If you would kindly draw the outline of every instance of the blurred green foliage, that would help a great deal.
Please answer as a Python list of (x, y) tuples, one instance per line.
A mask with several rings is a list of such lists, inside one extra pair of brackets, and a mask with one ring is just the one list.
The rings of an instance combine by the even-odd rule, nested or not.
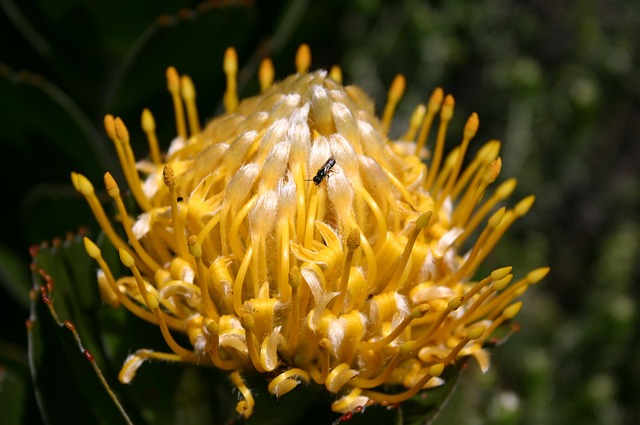
[(224, 80), (221, 68), (222, 54), (228, 45), (237, 47), (242, 65), (241, 88), (245, 96), (258, 92), (254, 73), (261, 56), (272, 55), (279, 78), (293, 71), (294, 52), (302, 41), (312, 46), (314, 68), (342, 64), (346, 81), (360, 85), (383, 105), (388, 85), (396, 73), (405, 73), (409, 85), (392, 132), (399, 135), (412, 109), (438, 85), (456, 97), (456, 114), (449, 137), (456, 138), (469, 112), (477, 111), (482, 122), (477, 140), (502, 139), (503, 178), (515, 176), (520, 182), (515, 196), (537, 195), (535, 208), (515, 226), (490, 259), (490, 266), (514, 265), (516, 274), (544, 265), (552, 266), (551, 275), (527, 293), (525, 305), (518, 318), (523, 328), (494, 353), (492, 370), (482, 377), (472, 364), (437, 423), (474, 424), (634, 424), (640, 422), (640, 328), (638, 319), (640, 238), (640, 68), (639, 63), (640, 3), (621, 0), (556, 2), (550, 0), (506, 1), (341, 0), (272, 2), (230, 1), (197, 2), (170, 0), (143, 3), (24, 0), (0, 0), (0, 147), (0, 166), (5, 176), (4, 223), (0, 237), (0, 296), (4, 298), (0, 339), (0, 410), (4, 424), (40, 422), (27, 367), (24, 321), (28, 315), (28, 246), (95, 223), (83, 201), (69, 185), (69, 171), (76, 170), (98, 183), (104, 171), (119, 169), (100, 124), (105, 113), (119, 115), (128, 123), (137, 155), (146, 154), (145, 140), (137, 125), (143, 106), (155, 112), (163, 147), (167, 147), (174, 131), (170, 100), (165, 88), (164, 70), (171, 64), (193, 77), (202, 118), (219, 113)]

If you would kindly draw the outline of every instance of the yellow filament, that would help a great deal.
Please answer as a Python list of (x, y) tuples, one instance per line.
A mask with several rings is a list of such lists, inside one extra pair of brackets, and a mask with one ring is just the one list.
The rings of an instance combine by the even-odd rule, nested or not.
[(139, 363), (150, 359), (163, 361), (178, 362), (183, 360), (177, 355), (173, 353), (166, 353), (156, 352), (146, 349), (141, 349), (136, 351), (133, 355), (129, 356), (123, 365), (117, 379), (122, 383), (129, 383), (135, 376), (135, 371), (140, 365)]
[[(123, 249), (127, 251), (131, 248), (118, 236), (106, 215), (99, 200), (96, 197), (93, 186), (85, 176), (77, 173), (72, 173), (71, 176), (74, 187), (84, 196), (101, 228), (116, 249)], [(135, 253), (133, 253), (134, 258), (137, 262), (141, 262)], [(143, 262), (144, 267), (146, 267)]]
[(397, 338), (407, 327), (414, 319), (422, 317), (428, 311), (429, 307), (426, 303), (415, 308), (410, 315), (406, 316), (394, 330), (384, 337), (376, 341), (368, 342), (363, 342), (360, 344), (362, 350), (374, 350), (379, 349), (389, 344)]
[(255, 404), (255, 402), (251, 392), (242, 378), (239, 371), (235, 371), (229, 376), (232, 382), (238, 389), (243, 396), (244, 400), (239, 401), (236, 407), (236, 411), (240, 414), (245, 418), (248, 418), (252, 415)]
[(413, 200), (411, 195), (404, 184), (398, 180), (398, 178), (385, 168), (383, 166), (383, 169), (391, 181), (393, 185), (397, 188), (405, 202), (406, 202), (413, 207)]
[(115, 119), (110, 113), (104, 116), (104, 125), (106, 133), (112, 141), (115, 147), (122, 171), (128, 186), (131, 187), (134, 181), (134, 177), (131, 172), (136, 173), (135, 169), (131, 169), (129, 162), (122, 143), (116, 133), (115, 123)]
[[(474, 301), (472, 305), (465, 310), (463, 315), (456, 320), (456, 321), (452, 323), (449, 329), (454, 329), (461, 324), (464, 323), (468, 324), (478, 320), (478, 316), (474, 314), (490, 297), (494, 295), (496, 290), (494, 284), (485, 291)], [(511, 278), (509, 276), (509, 281)]]
[(504, 310), (498, 319), (494, 320), (490, 326), (487, 329), (484, 335), (486, 335), (485, 339), (489, 337), (496, 329), (506, 321), (512, 319), (519, 311), (522, 305), (521, 301), (515, 303), (504, 309)]
[(384, 109), (381, 121), (382, 127), (385, 134), (390, 128), (391, 122), (397, 106), (404, 93), (406, 86), (406, 81), (403, 75), (399, 74), (394, 79), (388, 92), (388, 99)]
[(420, 391), (427, 383), (430, 379), (440, 374), (444, 368), (444, 364), (438, 364), (431, 367), (428, 372), (420, 379), (408, 390), (402, 393), (391, 395), (373, 391), (363, 391), (362, 394), (378, 402), (388, 404), (393, 404), (402, 402), (412, 397)]
[(192, 81), (190, 77), (184, 74), (181, 78), (180, 84), (182, 97), (186, 105), (188, 122), (191, 135), (199, 134), (201, 131), (196, 101), (196, 92)]
[(281, 335), (274, 329), (271, 334), (266, 336), (263, 341), (260, 348), (260, 362), (262, 367), (265, 371), (270, 372), (274, 370), (278, 365), (278, 359), (277, 355), (278, 343)]
[(299, 310), (298, 289), (301, 283), (302, 277), (296, 265), (290, 271), (288, 277), (292, 295), (291, 304), (291, 312), (289, 316), (289, 328), (288, 335), (289, 335), (287, 344), (288, 346), (288, 352), (291, 357), (297, 348), (299, 333)]
[(537, 283), (541, 279), (548, 273), (549, 269), (548, 267), (543, 267), (530, 272), (526, 277), (513, 284), (499, 294), (496, 298), (492, 299), (490, 303), (485, 304), (478, 312), (476, 316), (482, 317), (485, 315), (489, 315), (489, 319), (498, 315), (504, 308), (507, 304), (511, 302), (514, 298), (520, 294), (524, 287)]
[(290, 231), (288, 222), (280, 224), (280, 236), (278, 239), (279, 264), (278, 275), (278, 288), (282, 301), (288, 301), (291, 297), (291, 288), (288, 283), (289, 271), (290, 267), (289, 252)]
[(347, 239), (347, 253), (345, 257), (342, 269), (342, 274), (338, 291), (338, 295), (334, 300), (333, 306), (331, 310), (333, 314), (338, 315), (342, 310), (344, 306), (345, 297), (346, 299), (350, 271), (354, 252), (360, 245), (360, 232), (355, 228), (349, 235)]
[(331, 344), (328, 338), (322, 338), (318, 343), (318, 347), (320, 352), (321, 364), (321, 370), (319, 374), (314, 370), (315, 373), (312, 374), (314, 381), (319, 384), (325, 384), (330, 371), (330, 356)]
[(440, 116), (440, 123), (437, 135), (433, 158), (431, 162), (430, 168), (425, 185), (425, 188), (430, 189), (439, 170), (442, 159), (446, 134), (449, 123), (452, 117), (455, 103), (453, 98), (450, 94), (445, 97)]
[(469, 343), (471, 339), (467, 337), (465, 337), (460, 340), (443, 361), (444, 362), (442, 363), (447, 365), (453, 363), (455, 360), (460, 351)]
[(150, 155), (152, 162), (156, 165), (160, 165), (162, 161), (160, 151), (159, 145), (156, 133), (156, 125), (155, 120), (152, 114), (148, 108), (145, 108), (142, 113), (141, 123), (144, 131), (147, 137), (150, 151)]
[(226, 76), (227, 84), (226, 90), (224, 94), (223, 101), (226, 113), (232, 113), (236, 110), (238, 103), (237, 83), (238, 61), (237, 52), (231, 47), (225, 51), (223, 62), (223, 69)]
[(122, 150), (124, 154), (124, 159), (123, 170), (125, 166), (129, 170), (124, 176), (128, 178), (127, 182), (134, 197), (139, 206), (144, 210), (149, 211), (152, 207), (149, 200), (142, 190), (142, 186), (136, 169), (135, 160), (130, 144), (129, 133), (123, 121), (118, 117), (113, 121), (116, 139), (122, 146)]
[(363, 188), (359, 186), (357, 190), (371, 210), (375, 218), (378, 232), (377, 231), (378, 239), (375, 246), (379, 247), (383, 245), (386, 239), (387, 228), (387, 224), (383, 214), (378, 205), (373, 198), (370, 193)]
[(489, 249), (486, 242), (498, 226), (504, 221), (504, 217), (509, 215), (503, 207), (495, 213), (489, 221), (487, 225), (476, 241), (471, 251), (463, 265), (453, 274), (448, 277), (442, 284), (446, 286), (450, 286), (461, 280), (465, 276), (469, 275), (481, 261), (480, 259), (481, 253), (484, 254), (486, 249)]
[(257, 200), (258, 196), (257, 193), (246, 203), (234, 217), (228, 233), (229, 237), (229, 243), (232, 251), (235, 256), (239, 258), (243, 255), (243, 249), (242, 244), (240, 240), (240, 227), (251, 209)]
[[(365, 398), (361, 396), (362, 390), (359, 388), (353, 388), (348, 394), (343, 396), (331, 404), (332, 411), (337, 412), (363, 411), (364, 405), (367, 401)], [(334, 423), (342, 422), (342, 419), (335, 421)]]
[(253, 331), (254, 320), (252, 316), (248, 313), (244, 313), (241, 317), (241, 321), (244, 329), (245, 329), (246, 342), (248, 350), (249, 356), (254, 367), (258, 372), (263, 373), (265, 372), (260, 360), (260, 356), (257, 349), (257, 344), (256, 337)]
[(177, 135), (186, 140), (187, 134), (184, 112), (184, 109), (180, 93), (180, 78), (176, 69), (172, 66), (167, 68), (166, 75), (168, 90), (172, 98), (174, 109), (176, 125)]
[(458, 297), (451, 300), (448, 304), (446, 309), (441, 312), (437, 318), (432, 324), (427, 331), (417, 339), (409, 342), (411, 349), (414, 350), (421, 347), (425, 345), (426, 343), (433, 335), (448, 316), (453, 311), (457, 310), (463, 302), (462, 298)]
[(212, 341), (209, 350), (210, 355), (212, 363), (218, 368), (222, 370), (232, 370), (237, 369), (241, 366), (241, 362), (237, 359), (228, 360), (224, 360), (220, 357), (219, 352), (219, 326), (217, 322), (210, 320), (207, 324), (207, 329), (210, 335), (212, 335)]
[[(490, 285), (472, 304), (472, 305), (465, 309), (462, 315), (447, 325), (442, 327), (438, 332), (439, 335), (446, 335), (463, 323), (470, 323), (478, 320), (478, 316), (473, 315), (496, 290), (495, 285)], [(476, 293), (476, 288), (479, 288), (481, 284), (485, 286), (493, 280), (501, 283), (503, 279), (511, 280), (512, 275), (508, 274), (500, 279), (495, 279), (492, 272), (492, 276), (489, 277), (480, 282), (471, 289), (464, 297), (465, 300), (470, 300), (472, 296)], [(478, 292), (481, 289), (477, 289)]]
[(120, 259), (123, 264), (130, 269), (133, 274), (143, 300), (149, 309), (149, 298), (145, 283), (138, 269), (132, 256), (124, 249), (120, 249), (119, 252)]
[(476, 258), (473, 265), (470, 268), (473, 272), (477, 266), (485, 259), (499, 241), (502, 236), (516, 219), (526, 214), (533, 203), (535, 198), (533, 195), (525, 198), (516, 205), (512, 211), (508, 211), (503, 219), (489, 236), (480, 253)]
[(489, 199), (483, 203), (483, 204), (465, 226), (465, 229), (462, 235), (458, 238), (457, 243), (460, 244), (466, 240), (473, 232), (479, 224), (494, 207), (502, 200), (507, 198), (513, 191), (516, 185), (516, 179), (509, 179), (500, 185)]
[(429, 100), (424, 121), (417, 139), (416, 146), (416, 155), (420, 155), (420, 153), (424, 147), (430, 131), (433, 120), (440, 109), (444, 96), (443, 88), (437, 87), (432, 94)]
[(273, 63), (270, 58), (264, 58), (261, 62), (258, 72), (258, 77), (260, 85), (260, 89), (261, 93), (265, 92), (272, 85), (275, 78), (275, 71)]
[(115, 127), (115, 120), (114, 116), (110, 114), (106, 114), (103, 121), (105, 130), (109, 138), (113, 143), (117, 154), (120, 165), (128, 185), (132, 180), (129, 174), (131, 170), (130, 170), (126, 156), (122, 146), (116, 134)]
[[(406, 133), (401, 137), (401, 140), (408, 141), (414, 141), (419, 128), (423, 121), (427, 111), (426, 105), (420, 104), (414, 110), (411, 116), (408, 129)], [(420, 154), (417, 150), (416, 155)]]
[(296, 233), (298, 237), (305, 234), (305, 217), (307, 217), (306, 210), (306, 199), (304, 185), (305, 185), (303, 171), (301, 165), (295, 169), (294, 174), (294, 178), (296, 186), (297, 204)]
[(132, 224), (120, 195), (119, 189), (111, 174), (107, 172), (104, 177), (105, 186), (108, 193), (114, 201), (118, 210), (123, 227), (130, 243), (144, 264), (145, 264), (152, 270), (156, 270), (162, 267), (155, 261), (142, 246), (132, 231)]
[(299, 74), (303, 74), (309, 71), (311, 63), (311, 52), (310, 47), (306, 44), (301, 44), (298, 49), (296, 54), (295, 61), (296, 72)]
[(342, 363), (336, 367), (328, 374), (325, 384), (326, 389), (331, 392), (336, 393), (346, 384), (357, 375), (358, 372), (352, 369), (350, 369), (348, 363)]
[(307, 372), (298, 368), (292, 368), (280, 374), (270, 381), (268, 385), (268, 390), (270, 393), (279, 397), (289, 392), (300, 383), (292, 378), (297, 377), (301, 379), (305, 382), (309, 382), (309, 376)]
[(314, 236), (315, 225), (316, 215), (318, 208), (318, 197), (317, 190), (314, 190), (311, 195), (309, 201), (308, 212), (306, 218), (306, 226), (304, 236), (304, 246), (307, 248), (311, 248)]
[[(90, 257), (92, 257), (98, 264), (101, 270), (104, 272), (107, 282), (122, 304), (135, 315), (151, 323), (157, 324), (157, 321), (154, 315), (149, 311), (142, 308), (137, 304), (133, 303), (130, 299), (121, 292), (108, 265), (102, 256), (100, 250), (92, 241), (85, 237), (84, 239), (85, 247)], [(173, 328), (181, 330), (186, 330), (186, 325), (181, 321), (176, 321), (170, 324)]]
[[(482, 289), (489, 284), (494, 281), (502, 279), (510, 273), (512, 267), (505, 267), (495, 271), (489, 276), (474, 285), (470, 290), (465, 293), (463, 297), (465, 301), (469, 300), (475, 295)], [(502, 271), (506, 271), (506, 274), (502, 275)], [(495, 273), (499, 271), (501, 273)]]
[(387, 381), (398, 364), (404, 353), (402, 351), (398, 351), (391, 360), (386, 366), (383, 372), (375, 378), (367, 379), (356, 377), (350, 381), (350, 385), (361, 388), (374, 388), (385, 383)]
[(460, 193), (464, 188), (473, 176), (475, 180), (482, 176), (476, 171), (483, 165), (489, 163), (497, 158), (500, 147), (500, 142), (493, 140), (484, 144), (479, 150), (476, 156), (470, 164), (466, 167), (462, 174), (457, 180), (451, 194), (452, 198), (457, 198)]
[(447, 365), (453, 363), (460, 352), (471, 340), (475, 340), (481, 338), (484, 333), (485, 333), (486, 327), (482, 325), (477, 325), (469, 328), (465, 337), (461, 339), (442, 362), (443, 364)]
[(400, 291), (404, 290), (404, 281), (402, 277), (412, 252), (415, 241), (425, 227), (427, 227), (431, 218), (432, 212), (430, 211), (422, 214), (415, 222), (415, 226), (408, 239), (401, 256), (396, 266), (393, 276), (384, 291), (390, 291), (396, 289)]
[(175, 191), (176, 179), (172, 166), (168, 164), (164, 166), (163, 174), (164, 182), (169, 190), (170, 203), (171, 207), (171, 214), (175, 240), (176, 244), (176, 249), (182, 258), (188, 258), (188, 251), (183, 220), (179, 213), (177, 199)]
[(444, 185), (452, 170), (455, 164), (460, 148), (456, 147), (450, 151), (445, 160), (443, 165), (440, 170), (435, 183), (431, 186), (430, 191), (434, 196), (438, 194)]
[(334, 65), (330, 68), (329, 73), (329, 77), (339, 84), (342, 84), (343, 80), (343, 75), (341, 67), (337, 65)]
[(478, 116), (474, 111), (468, 119), (464, 130), (462, 143), (458, 147), (458, 153), (457, 160), (443, 191), (438, 198), (438, 207), (444, 201), (451, 191), (459, 175), (467, 148), (471, 140), (475, 135), (478, 129), (479, 123)]
[[(375, 282), (377, 277), (377, 263), (374, 252), (366, 237), (361, 234), (361, 244), (362, 250), (365, 255), (367, 266), (367, 280), (370, 282)], [(384, 239), (383, 237), (379, 239)]]
[(236, 314), (240, 314), (242, 307), (242, 293), (244, 281), (246, 274), (248, 268), (251, 262), (252, 254), (253, 253), (252, 246), (249, 246), (243, 258), (237, 273), (233, 286), (233, 295), (232, 293), (234, 310)]
[(188, 241), (188, 245), (190, 253), (194, 258), (196, 262), (196, 271), (199, 285), (206, 315), (213, 320), (218, 321), (220, 316), (215, 305), (214, 305), (209, 293), (207, 278), (208, 274), (201, 259), (202, 249), (195, 236), (191, 235)]
[[(473, 210), (485, 192), (486, 188), (496, 180), (501, 168), (501, 160), (498, 158), (490, 163), (483, 174), (482, 178), (479, 178), (468, 189), (461, 201), (459, 202), (453, 215), (452, 224), (458, 227), (466, 228), (467, 222)], [(478, 173), (478, 177), (480, 177), (480, 173)]]
[(163, 336), (167, 345), (183, 360), (181, 361), (195, 362), (197, 359), (194, 353), (180, 346), (173, 338), (169, 330), (165, 321), (164, 314), (157, 305), (157, 299), (156, 302), (156, 306), (152, 309), (157, 318), (160, 329)]
[(220, 221), (220, 214), (218, 213), (211, 217), (207, 223), (198, 233), (197, 240), (201, 245), (205, 243), (209, 234), (210, 234), (215, 227)]

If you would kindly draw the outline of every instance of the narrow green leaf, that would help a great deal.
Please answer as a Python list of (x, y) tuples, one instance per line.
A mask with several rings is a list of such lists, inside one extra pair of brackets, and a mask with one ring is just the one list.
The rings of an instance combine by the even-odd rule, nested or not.
[[(69, 331), (59, 326), (40, 297), (36, 296), (32, 305), (31, 326), (29, 332), (29, 360), (37, 399), (45, 424), (66, 424), (71, 416), (79, 423), (107, 423), (110, 419), (114, 424), (125, 423), (108, 403), (104, 395), (105, 391), (98, 388), (100, 384), (91, 368), (90, 363), (78, 349)], [(105, 418), (104, 422), (100, 417)]]
[[(70, 240), (51, 249), (41, 249), (34, 259), (35, 266), (28, 337), (29, 345), (29, 361), (37, 399), (45, 422), (49, 424), (68, 423), (68, 417), (77, 418), (78, 423), (101, 423), (108, 424), (131, 423), (106, 381), (99, 365), (105, 365), (103, 352), (99, 342), (99, 335), (92, 316), (83, 306), (88, 307), (91, 300), (75, 294), (75, 286), (71, 276), (80, 276), (81, 270), (89, 268), (79, 263), (86, 261), (86, 255), (81, 255), (73, 244), (79, 242)], [(85, 285), (89, 284), (88, 276), (79, 283)], [(84, 329), (81, 333), (90, 337), (79, 336), (80, 326)]]

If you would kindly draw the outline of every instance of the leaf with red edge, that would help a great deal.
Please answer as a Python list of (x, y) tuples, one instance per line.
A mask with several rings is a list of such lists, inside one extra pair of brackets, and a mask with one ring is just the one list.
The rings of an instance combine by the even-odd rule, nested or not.
[[(71, 277), (82, 268), (83, 258), (73, 248), (73, 240), (68, 240), (66, 248), (63, 243), (55, 243), (55, 248), (41, 249), (35, 254), (33, 266), (33, 288), (31, 292), (31, 314), (28, 321), (29, 364), (36, 396), (44, 421), (48, 424), (66, 424), (71, 416), (79, 423), (115, 424), (122, 423), (132, 423), (108, 383), (95, 357), (104, 358), (97, 336), (81, 338), (76, 328), (76, 323), (82, 324), (86, 332), (89, 322), (86, 313), (91, 307), (92, 296), (86, 294), (83, 301), (75, 294)], [(82, 332), (88, 336), (92, 333)]]

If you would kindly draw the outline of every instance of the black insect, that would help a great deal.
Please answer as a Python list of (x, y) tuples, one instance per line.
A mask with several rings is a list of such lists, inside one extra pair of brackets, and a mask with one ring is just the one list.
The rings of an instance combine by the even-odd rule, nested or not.
[(326, 176), (327, 177), (333, 167), (336, 163), (336, 160), (331, 156), (325, 163), (322, 167), (318, 169), (317, 174), (311, 179), (304, 181), (313, 181), (318, 187)]

